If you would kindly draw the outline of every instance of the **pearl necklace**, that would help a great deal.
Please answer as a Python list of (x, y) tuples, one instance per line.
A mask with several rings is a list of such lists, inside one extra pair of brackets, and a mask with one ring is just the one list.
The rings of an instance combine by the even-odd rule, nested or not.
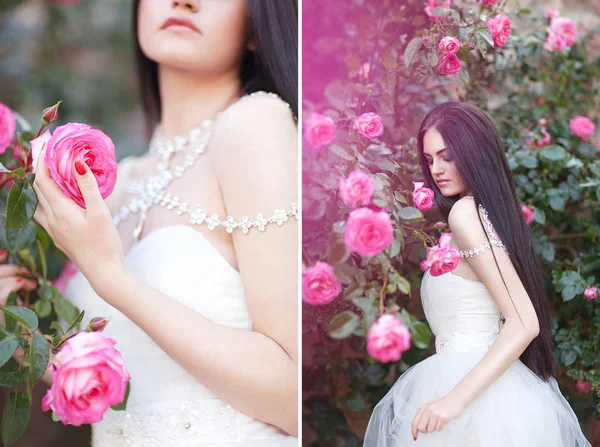
[[(116, 227), (134, 213), (139, 215), (133, 234), (133, 242), (139, 242), (141, 233), (150, 208), (156, 204), (174, 211), (179, 215), (189, 214), (189, 222), (198, 225), (206, 224), (210, 231), (220, 226), (224, 227), (228, 233), (232, 233), (235, 228), (240, 228), (245, 235), (251, 227), (257, 227), (262, 233), (269, 223), (275, 223), (279, 226), (288, 221), (289, 217), (299, 218), (299, 212), (297, 204), (293, 203), (290, 210), (276, 209), (268, 219), (259, 213), (254, 221), (245, 216), (238, 222), (230, 215), (222, 222), (217, 214), (208, 215), (207, 211), (199, 207), (191, 208), (188, 203), (165, 191), (174, 179), (182, 177), (185, 171), (194, 166), (199, 157), (204, 154), (215, 120), (205, 120), (200, 127), (192, 129), (187, 137), (177, 137), (171, 142), (165, 140), (161, 129), (157, 126), (150, 144), (150, 152), (157, 154), (159, 159), (156, 168), (157, 172), (145, 182), (141, 180), (130, 180), (126, 186), (126, 191), (134, 196), (127, 205), (123, 205), (113, 218)], [(183, 165), (176, 166), (172, 171), (168, 169), (170, 159), (174, 153), (186, 150), (190, 145), (193, 149), (193, 153), (186, 156)], [(265, 95), (281, 99), (277, 94), (258, 91), (247, 96)], [(289, 109), (292, 108), (286, 103)]]

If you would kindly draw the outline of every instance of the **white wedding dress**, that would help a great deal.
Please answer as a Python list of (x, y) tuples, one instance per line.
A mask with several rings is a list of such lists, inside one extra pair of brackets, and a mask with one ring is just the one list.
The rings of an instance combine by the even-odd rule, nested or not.
[[(96, 294), (84, 276), (79, 271), (68, 283), (65, 293), (66, 297), (81, 310), (85, 310), (84, 324), (93, 316), (111, 317), (103, 332), (117, 341), (116, 347), (122, 354), (125, 366), (131, 376), (131, 388), (126, 411), (108, 411), (101, 422), (92, 425), (92, 446), (97, 447), (133, 446), (138, 447), (207, 447), (298, 447), (298, 438), (290, 436), (275, 427), (259, 421), (237, 410), (218, 398), (174, 361), (143, 331), (118, 310), (109, 305)], [(188, 225), (183, 224), (164, 227), (153, 230), (132, 247), (126, 255), (126, 262), (133, 272), (152, 286), (207, 318), (223, 325), (251, 331), (252, 323), (240, 275), (203, 234)], [(129, 163), (133, 157), (120, 161), (117, 191), (128, 181)]]
[[(460, 417), (450, 422), (440, 432), (419, 433), (416, 443), (411, 435), (411, 424), (420, 406), (444, 397), (472, 370), (485, 354), (502, 328), (501, 313), (487, 288), (483, 283), (461, 277), (450, 272), (439, 276), (433, 276), (428, 269), (423, 276), (420, 292), (425, 315), (435, 336), (436, 353), (405, 371), (375, 408), (366, 431), (364, 447), (402, 447), (406, 446), (445, 447), (592, 447), (581, 431), (577, 417), (561, 393), (554, 377), (545, 383), (518, 359), (487, 389), (465, 409)], [(490, 237), (492, 245), (503, 246), (492, 230)]]

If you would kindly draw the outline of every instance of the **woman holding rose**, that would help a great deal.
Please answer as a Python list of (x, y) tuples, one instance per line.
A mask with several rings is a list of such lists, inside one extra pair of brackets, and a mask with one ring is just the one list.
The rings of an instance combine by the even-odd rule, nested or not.
[(109, 411), (93, 427), (93, 445), (195, 446), (216, 444), (239, 447), (297, 445), (297, 372), (299, 359), (297, 345), (297, 130), (295, 120), (297, 105), (297, 7), (295, 1), (262, 2), (250, 0), (162, 2), (134, 0), (134, 30), (143, 102), (150, 128), (154, 131), (148, 154), (120, 161), (114, 190), (107, 192), (103, 178), (117, 174), (108, 157), (102, 162), (104, 142), (83, 144), (90, 131), (70, 124), (34, 143), (43, 147), (38, 159), (34, 186), (40, 202), (34, 217), (80, 270), (69, 282), (64, 294), (88, 314), (111, 318), (103, 333), (116, 340), (132, 382), (126, 412)]

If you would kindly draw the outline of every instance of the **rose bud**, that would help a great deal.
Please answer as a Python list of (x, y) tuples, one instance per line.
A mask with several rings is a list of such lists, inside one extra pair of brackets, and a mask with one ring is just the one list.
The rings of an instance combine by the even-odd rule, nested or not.
[(87, 333), (88, 332), (101, 332), (105, 328), (109, 321), (109, 319), (108, 318), (100, 317), (95, 317), (90, 320), (90, 322), (86, 328)]
[(58, 109), (62, 101), (58, 101), (55, 105), (44, 109), (42, 117), (42, 126), (46, 126), (56, 121), (58, 117)]

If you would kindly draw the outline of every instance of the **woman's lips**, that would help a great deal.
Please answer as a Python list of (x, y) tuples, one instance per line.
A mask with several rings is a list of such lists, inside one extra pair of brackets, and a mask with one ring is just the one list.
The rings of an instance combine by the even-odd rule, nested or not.
[(186, 33), (195, 33), (202, 34), (201, 30), (191, 21), (187, 19), (171, 17), (164, 22), (160, 29), (162, 30), (167, 29), (171, 31), (181, 32)]
[(449, 183), (451, 181), (449, 180), (440, 180), (442, 181), (438, 181), (438, 186), (440, 186), (440, 187), (445, 185)]

